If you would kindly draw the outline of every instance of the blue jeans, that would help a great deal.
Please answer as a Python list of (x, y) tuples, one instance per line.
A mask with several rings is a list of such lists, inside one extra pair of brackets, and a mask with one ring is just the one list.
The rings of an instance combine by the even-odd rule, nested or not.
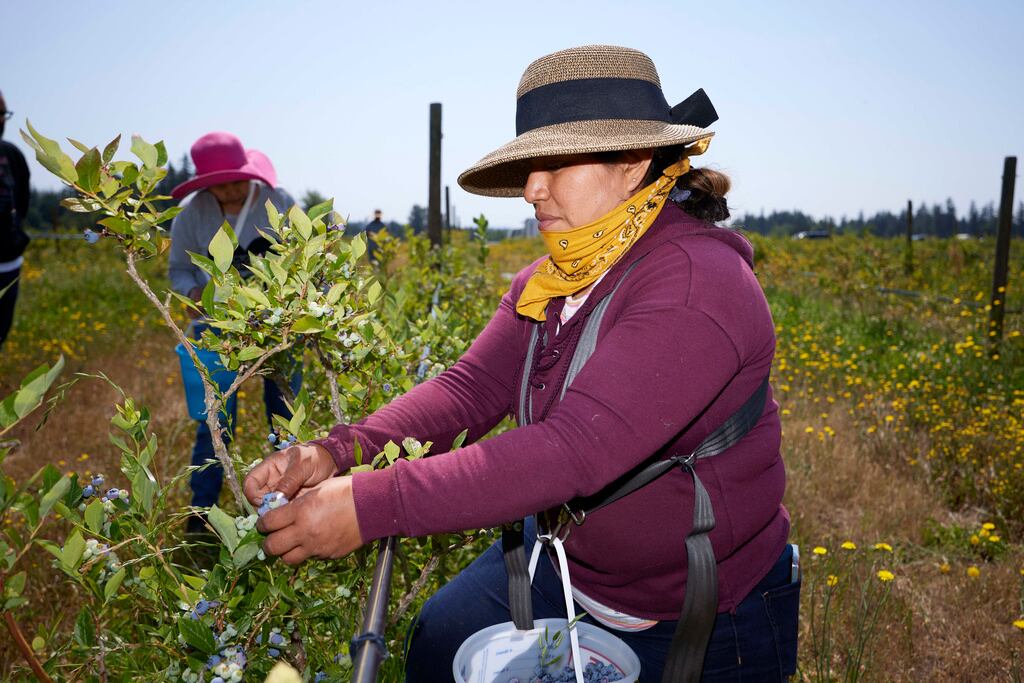
[[(800, 581), (791, 582), (792, 548), (788, 544), (776, 564), (734, 611), (718, 613), (705, 657), (702, 681), (716, 683), (747, 681), (783, 681), (795, 672)], [(473, 633), (490, 625), (510, 621), (506, 573), (501, 545), (498, 541), (426, 602), (407, 636), (406, 682), (411, 683), (451, 681), (454, 656), (461, 643)], [(650, 629), (631, 633), (607, 629), (632, 648), (641, 661), (640, 683), (660, 682), (664, 662), (676, 627), (676, 621), (662, 621)], [(534, 619), (566, 617), (562, 585), (552, 563), (541, 557), (532, 586)], [(526, 548), (531, 550), (535, 537), (535, 525), (528, 519), (526, 531)], [(604, 628), (587, 615), (581, 620)], [(680, 538), (680, 554), (685, 553), (683, 542)], [(577, 614), (584, 611), (576, 604)]]
[[(189, 481), (193, 492), (191, 505), (195, 507), (209, 507), (217, 503), (223, 484), (223, 470), (215, 455), (210, 429), (205, 421), (201, 420), (198, 424), (191, 462), (194, 467), (209, 463), (213, 463), (204, 469), (193, 471)], [(268, 423), (273, 429), (273, 415), (279, 415), (287, 419), (291, 419), (291, 414), (286, 405), (280, 389), (275, 383), (268, 378), (264, 378), (264, 404)], [(237, 419), (237, 396), (232, 394), (221, 414), (221, 426), (224, 427), (223, 438), (226, 445), (230, 442)], [(194, 322), (190, 334), (197, 339), (208, 326), (200, 322)], [(292, 379), (292, 388), (297, 392), (298, 385), (301, 381), (301, 375), (298, 371)], [(190, 529), (201, 529), (203, 524), (198, 520), (189, 520)]]
[[(215, 456), (210, 429), (205, 421), (198, 421), (195, 443), (193, 447), (191, 464), (197, 466), (210, 462), (214, 463), (204, 469), (193, 471), (189, 481), (193, 492), (192, 505), (198, 507), (209, 507), (217, 502), (223, 485), (223, 469)], [(268, 424), (273, 425), (273, 415), (279, 415), (290, 419), (291, 414), (286, 405), (280, 389), (272, 380), (264, 378), (264, 402)], [(224, 428), (223, 437), (225, 444), (229, 443), (233, 436), (233, 429), (237, 419), (237, 403), (236, 396), (232, 396), (227, 403), (226, 408), (221, 417), (221, 424)], [(225, 412), (228, 418), (225, 423)]]

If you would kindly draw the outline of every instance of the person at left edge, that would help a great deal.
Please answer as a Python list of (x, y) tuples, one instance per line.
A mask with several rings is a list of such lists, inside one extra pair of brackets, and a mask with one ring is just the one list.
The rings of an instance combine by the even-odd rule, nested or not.
[[(268, 200), (283, 214), (296, 202), (285, 190), (277, 187), (276, 173), (268, 157), (257, 150), (246, 150), (239, 138), (228, 132), (211, 132), (200, 137), (190, 148), (196, 175), (172, 190), (172, 196), (179, 200), (186, 199), (183, 211), (172, 221), (169, 272), (172, 289), (198, 302), (208, 279), (206, 273), (192, 263), (189, 252), (207, 255), (210, 242), (225, 220), (233, 227), (239, 244), (233, 264), (246, 276), (247, 254), (251, 251), (262, 254), (269, 245), (257, 230), (270, 231), (265, 205)], [(209, 467), (194, 472), (191, 478), (192, 506), (209, 507), (217, 502), (223, 484), (223, 471), (215, 459), (211, 434), (205, 421), (198, 421), (191, 463), (196, 466), (214, 462)], [(268, 423), (274, 414), (290, 417), (279, 387), (271, 380), (264, 378), (264, 400)], [(228, 401), (225, 439), (230, 439), (237, 416), (237, 400), (233, 397)], [(208, 326), (196, 313), (197, 317), (190, 326), (190, 335), (197, 339)], [(187, 531), (194, 532), (203, 530), (203, 519), (194, 516), (188, 519)]]
[[(13, 315), (18, 292), (18, 280), (23, 260), (23, 254), (30, 239), (21, 227), (29, 205), (29, 170), (22, 152), (13, 144), (0, 139), (0, 348), (2, 348), (13, 322)], [(0, 137), (2, 137), (6, 121), (14, 115), (8, 108), (1, 92), (0, 95)]]

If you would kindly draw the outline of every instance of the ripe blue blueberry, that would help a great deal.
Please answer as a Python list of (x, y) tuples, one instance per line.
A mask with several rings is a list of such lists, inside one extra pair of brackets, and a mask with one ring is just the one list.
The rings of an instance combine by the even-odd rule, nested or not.
[(117, 499), (120, 494), (119, 489), (115, 488), (110, 488), (106, 493), (106, 497), (111, 500)]
[(278, 437), (276, 433), (271, 433), (267, 436), (268, 440), (271, 444), (276, 444), (278, 440)]
[(90, 244), (94, 244), (98, 242), (100, 238), (100, 234), (90, 229), (85, 229), (83, 232), (83, 236), (86, 242)]
[(274, 645), (278, 646), (283, 645), (285, 641), (283, 636), (279, 633), (271, 633), (269, 640), (271, 645)]
[(83, 490), (82, 495), (83, 498), (87, 498), (92, 497), (95, 493), (95, 488), (91, 485), (86, 485)]
[(102, 475), (98, 475), (94, 477), (91, 483), (94, 487), (98, 488), (102, 487), (104, 483), (104, 479)]
[(271, 647), (269, 648), (268, 649), (268, 655), (274, 658), (278, 657), (280, 655), (280, 651), (276, 648)]

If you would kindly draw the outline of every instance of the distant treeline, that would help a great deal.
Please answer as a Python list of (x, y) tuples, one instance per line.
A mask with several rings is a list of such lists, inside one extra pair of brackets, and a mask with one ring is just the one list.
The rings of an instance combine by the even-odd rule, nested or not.
[[(742, 229), (767, 235), (789, 236), (804, 231), (820, 230), (832, 233), (867, 234), (892, 237), (906, 235), (906, 210), (896, 213), (881, 211), (871, 216), (859, 215), (855, 218), (842, 217), (837, 221), (830, 217), (818, 219), (796, 210), (792, 211), (774, 211), (769, 214), (745, 214), (733, 220), (731, 224)], [(953, 199), (947, 199), (945, 205), (916, 203), (913, 218), (913, 233), (948, 238), (961, 233), (977, 236), (995, 235), (998, 212), (992, 201), (979, 208), (972, 200), (966, 213), (958, 215)], [(44, 190), (32, 189), (26, 225), (33, 230), (81, 231), (95, 224), (94, 215), (71, 212), (60, 204), (60, 200), (73, 194), (72, 190)], [(169, 195), (172, 188), (190, 178), (193, 172), (189, 157), (185, 154), (177, 164), (169, 163), (167, 175), (158, 187), (159, 194)], [(404, 236), (407, 225), (417, 234), (426, 230), (426, 207), (413, 205), (406, 224), (391, 220), (385, 221), (392, 235)], [(1015, 236), (1024, 238), (1024, 200), (1014, 214), (1012, 231)], [(321, 194), (311, 189), (298, 201), (305, 209), (324, 200)], [(495, 228), (494, 239), (502, 239), (516, 234), (520, 230)], [(350, 232), (355, 233), (365, 227), (365, 221), (351, 221), (348, 225)], [(165, 200), (169, 207), (172, 200)]]
[[(816, 219), (798, 210), (794, 211), (774, 211), (769, 214), (745, 214), (735, 219), (731, 224), (747, 231), (769, 235), (786, 236), (805, 231), (826, 231), (830, 233), (867, 234), (892, 237), (905, 235), (907, 228), (907, 210), (896, 213), (882, 211), (868, 217), (862, 213), (855, 218), (843, 217), (837, 221), (830, 217)], [(978, 237), (996, 234), (998, 213), (994, 203), (990, 202), (979, 208), (972, 200), (966, 214), (958, 215), (952, 199), (947, 199), (945, 205), (934, 204), (930, 207), (923, 203), (916, 203), (912, 223), (913, 233), (939, 237), (949, 237), (959, 234), (967, 234)], [(1024, 202), (1019, 202), (1012, 224), (1012, 232), (1015, 236), (1024, 237)]]

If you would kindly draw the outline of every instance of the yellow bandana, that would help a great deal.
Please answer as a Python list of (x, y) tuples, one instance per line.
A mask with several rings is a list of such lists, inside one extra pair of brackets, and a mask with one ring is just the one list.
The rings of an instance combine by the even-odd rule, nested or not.
[(705, 139), (694, 144), (683, 159), (665, 169), (661, 177), (653, 183), (643, 188), (609, 213), (589, 224), (566, 232), (541, 232), (550, 256), (541, 263), (530, 277), (517, 303), (517, 312), (538, 321), (545, 321), (547, 303), (552, 299), (573, 294), (589, 287), (621, 258), (651, 226), (661, 211), (676, 179), (690, 170), (689, 156), (704, 153), (710, 139)]

